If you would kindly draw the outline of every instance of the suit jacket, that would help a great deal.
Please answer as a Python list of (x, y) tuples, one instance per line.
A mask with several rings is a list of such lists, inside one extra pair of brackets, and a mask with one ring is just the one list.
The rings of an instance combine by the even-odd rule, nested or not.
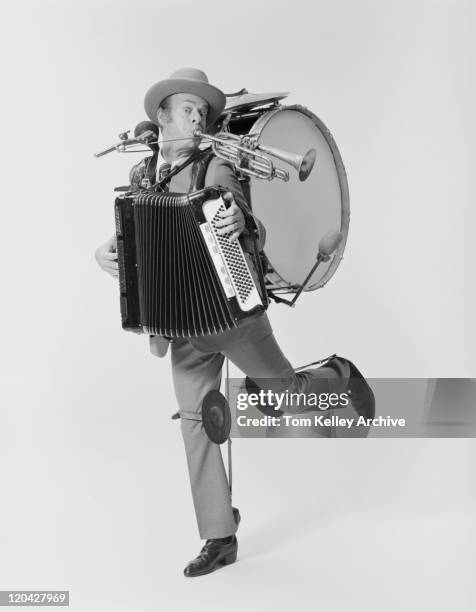
[[(245, 251), (250, 251), (252, 246), (248, 240), (250, 233), (255, 233), (253, 237), (257, 239), (259, 252), (263, 250), (266, 237), (266, 230), (261, 221), (253, 214), (245, 197), (243, 191), (232, 164), (213, 155), (208, 165), (204, 179), (204, 186), (221, 186), (230, 190), (233, 194), (236, 202), (245, 215), (246, 225), (243, 246)], [(150, 185), (155, 183), (157, 160), (158, 156), (156, 152), (153, 156), (146, 158), (137, 164), (131, 169), (129, 178), (132, 186), (138, 189), (144, 185), (144, 179)], [(190, 193), (194, 180), (195, 164), (190, 164), (171, 178), (168, 191), (176, 193)]]

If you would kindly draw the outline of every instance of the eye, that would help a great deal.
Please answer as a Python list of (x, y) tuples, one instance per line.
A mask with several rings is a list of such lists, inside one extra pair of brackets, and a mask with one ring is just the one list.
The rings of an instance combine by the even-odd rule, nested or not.
[(191, 111), (191, 107), (188, 106), (184, 108), (184, 110), (188, 115)]

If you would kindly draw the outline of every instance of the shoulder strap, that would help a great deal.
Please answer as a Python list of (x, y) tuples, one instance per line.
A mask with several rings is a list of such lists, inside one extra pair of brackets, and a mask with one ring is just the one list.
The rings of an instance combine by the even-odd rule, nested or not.
[(153, 190), (158, 191), (163, 191), (165, 185), (169, 182), (172, 177), (182, 171), (186, 167), (192, 163), (200, 157), (201, 153), (200, 151), (195, 152), (189, 157), (182, 162), (173, 167), (171, 171), (162, 179), (153, 185)]
[(211, 148), (208, 148), (203, 151), (195, 161), (192, 168), (191, 175), (191, 180), (189, 190), (191, 192), (196, 191), (204, 187), (206, 173), (208, 168), (209, 163), (214, 156), (214, 154)]

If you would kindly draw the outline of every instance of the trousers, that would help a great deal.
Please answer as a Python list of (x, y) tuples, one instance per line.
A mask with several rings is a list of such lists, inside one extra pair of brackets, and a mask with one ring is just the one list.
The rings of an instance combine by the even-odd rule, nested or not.
[[(286, 389), (293, 393), (312, 393), (341, 391), (344, 372), (325, 366), (296, 373), (278, 345), (266, 314), (262, 315), (230, 331), (205, 337), (176, 339), (171, 345), (172, 373), (175, 392), (180, 410), (200, 414), (203, 397), (211, 390), (220, 388), (222, 366), (226, 357), (252, 380), (266, 380), (268, 388), (275, 392), (280, 392)], [(180, 425), (185, 448), (192, 495), (200, 538), (205, 539), (226, 537), (235, 533), (237, 527), (233, 515), (229, 487), (220, 448), (207, 437), (200, 420), (181, 418)]]

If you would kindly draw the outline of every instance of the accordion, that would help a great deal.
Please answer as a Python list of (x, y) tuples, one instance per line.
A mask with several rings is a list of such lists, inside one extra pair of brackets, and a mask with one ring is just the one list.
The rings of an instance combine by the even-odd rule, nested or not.
[(215, 225), (228, 204), (222, 198), (223, 189), (216, 187), (208, 187), (193, 193), (185, 194), (141, 192), (119, 196), (115, 202), (115, 212), (122, 326), (126, 330), (170, 337), (194, 337), (223, 332), (236, 327), (242, 319), (266, 309), (267, 301), (261, 268), (242, 247), (242, 238), (231, 242), (228, 238), (230, 234), (219, 234)]

